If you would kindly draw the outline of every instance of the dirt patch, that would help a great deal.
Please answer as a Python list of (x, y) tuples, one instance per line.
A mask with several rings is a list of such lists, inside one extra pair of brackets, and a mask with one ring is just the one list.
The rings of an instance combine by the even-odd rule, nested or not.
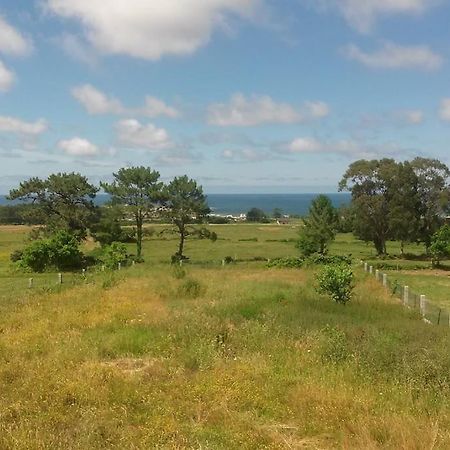
[(164, 375), (167, 371), (164, 363), (161, 359), (153, 358), (139, 359), (131, 358), (122, 358), (111, 361), (107, 361), (100, 363), (101, 366), (111, 368), (120, 372), (126, 375), (144, 374), (148, 376), (157, 376)]

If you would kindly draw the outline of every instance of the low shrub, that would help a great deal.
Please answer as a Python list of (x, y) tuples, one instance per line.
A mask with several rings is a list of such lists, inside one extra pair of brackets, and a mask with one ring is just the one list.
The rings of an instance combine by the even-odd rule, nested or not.
[(83, 256), (79, 249), (79, 243), (76, 237), (66, 231), (59, 231), (51, 237), (47, 239), (40, 239), (32, 242), (29, 246), (24, 249), (18, 262), (19, 266), (26, 269), (30, 269), (36, 272), (42, 272), (51, 267), (61, 270), (75, 269), (81, 267), (83, 260)]
[(178, 291), (181, 296), (185, 297), (194, 298), (198, 298), (201, 294), (203, 290), (203, 288), (200, 282), (194, 279), (190, 278), (188, 278), (180, 285)]
[(317, 276), (318, 285), (317, 289), (319, 293), (326, 294), (332, 298), (336, 303), (345, 304), (351, 299), (354, 287), (354, 275), (351, 267), (347, 264), (340, 264), (325, 265)]
[(352, 265), (352, 260), (351, 255), (345, 256), (347, 255), (328, 255), (317, 253), (308, 256), (305, 260), (305, 265), (307, 266), (324, 265), (343, 264)]
[(118, 242), (113, 242), (112, 244), (104, 247), (101, 255), (99, 259), (107, 268), (112, 269), (117, 269), (119, 264), (126, 264), (128, 261), (127, 249), (125, 244)]
[(304, 263), (304, 259), (299, 257), (286, 257), (284, 258), (280, 258), (274, 259), (268, 262), (267, 265), (268, 268), (300, 268), (302, 267)]

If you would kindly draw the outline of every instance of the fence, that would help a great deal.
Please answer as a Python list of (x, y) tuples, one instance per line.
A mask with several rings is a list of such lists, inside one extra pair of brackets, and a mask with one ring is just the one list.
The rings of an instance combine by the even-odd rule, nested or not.
[(396, 280), (391, 280), (387, 274), (375, 269), (366, 262), (361, 261), (364, 271), (372, 275), (393, 295), (399, 297), (405, 307), (417, 310), (421, 315), (424, 321), (431, 324), (450, 327), (450, 312), (432, 303), (425, 295), (416, 293), (407, 286), (404, 286)]

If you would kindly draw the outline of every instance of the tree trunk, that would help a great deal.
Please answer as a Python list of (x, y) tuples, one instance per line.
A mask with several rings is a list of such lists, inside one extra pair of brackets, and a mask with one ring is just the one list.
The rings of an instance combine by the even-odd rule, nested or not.
[(183, 257), (184, 246), (185, 236), (185, 232), (184, 227), (179, 228), (180, 238), (179, 245), (178, 254), (181, 260)]
[(142, 247), (143, 227), (143, 219), (140, 213), (139, 212), (136, 216), (136, 235), (137, 255), (137, 260), (141, 259), (142, 253)]

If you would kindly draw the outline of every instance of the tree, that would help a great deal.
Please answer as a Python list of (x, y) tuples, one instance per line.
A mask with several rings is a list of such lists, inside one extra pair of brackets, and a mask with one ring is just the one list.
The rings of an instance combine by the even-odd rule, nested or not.
[(450, 170), (446, 165), (438, 160), (418, 157), (410, 163), (418, 179), (418, 192), (420, 204), (419, 208), (420, 218), (420, 232), (419, 237), (429, 251), (433, 234), (442, 226), (444, 214), (450, 210), (450, 186), (449, 184)]
[(433, 236), (431, 242), (430, 251), (432, 255), (433, 259), (433, 266), (439, 266), (441, 259), (445, 258), (450, 256), (450, 227), (447, 223), (439, 229)]
[(104, 206), (98, 209), (98, 214), (95, 222), (91, 227), (90, 231), (93, 238), (103, 246), (110, 245), (114, 242), (134, 242), (134, 234), (130, 229), (125, 230), (121, 225), (121, 221), (123, 217), (123, 212), (120, 207), (112, 206)]
[(118, 172), (113, 174), (114, 180), (112, 183), (99, 183), (105, 192), (111, 195), (113, 205), (123, 205), (128, 212), (132, 215), (136, 228), (137, 261), (142, 258), (142, 251), (143, 229), (144, 219), (148, 217), (151, 212), (155, 210), (156, 205), (162, 201), (163, 183), (159, 181), (160, 176), (159, 172), (153, 170), (149, 167), (139, 167), (121, 168)]
[(417, 202), (417, 180), (409, 163), (397, 163), (392, 159), (370, 160), (360, 160), (351, 164), (339, 184), (339, 190), (349, 190), (352, 194), (352, 206), (355, 212), (354, 219), (354, 232), (360, 239), (373, 242), (378, 254), (386, 254), (386, 240), (397, 237), (403, 240), (413, 239), (416, 233), (412, 228), (415, 223), (414, 218), (417, 213), (415, 206)]
[(276, 219), (279, 219), (283, 217), (283, 213), (282, 209), (278, 208), (274, 208), (272, 216)]
[(326, 253), (328, 244), (335, 238), (336, 230), (338, 226), (338, 219), (336, 211), (332, 204), (331, 200), (326, 195), (320, 195), (313, 200), (310, 207), (308, 216), (304, 220), (304, 225), (300, 232), (300, 237), (298, 242), (298, 246), (304, 255), (307, 256), (313, 253), (317, 252), (322, 254)]
[(45, 224), (46, 232), (54, 232), (58, 230), (67, 230), (79, 239), (84, 238), (96, 207), (92, 201), (95, 197), (98, 189), (88, 182), (87, 178), (77, 173), (60, 173), (51, 175), (45, 180), (35, 177), (21, 183), (19, 188), (11, 190), (9, 194), (9, 200), (19, 200), (35, 204), (35, 212), (38, 220)]
[(194, 235), (200, 238), (207, 238), (213, 241), (217, 239), (216, 233), (211, 232), (205, 228), (197, 228), (191, 225), (194, 223), (202, 223), (210, 211), (207, 203), (207, 199), (203, 192), (202, 186), (197, 185), (195, 180), (190, 179), (186, 176), (176, 177), (165, 187), (164, 194), (166, 200), (167, 210), (166, 214), (168, 218), (173, 224), (176, 229), (168, 231), (176, 232), (179, 236), (179, 243), (178, 250), (174, 257), (175, 260), (187, 259), (183, 254), (185, 241), (188, 237)]
[(410, 163), (406, 162), (396, 164), (391, 168), (392, 172), (385, 178), (386, 188), (386, 196), (388, 203), (388, 210), (389, 238), (400, 241), (401, 245), (401, 254), (404, 254), (404, 246), (405, 242), (416, 242), (419, 236), (420, 220), (420, 201), (418, 191), (418, 179)]
[(266, 213), (262, 210), (254, 207), (249, 210), (246, 215), (246, 220), (250, 222), (264, 222), (268, 221)]

